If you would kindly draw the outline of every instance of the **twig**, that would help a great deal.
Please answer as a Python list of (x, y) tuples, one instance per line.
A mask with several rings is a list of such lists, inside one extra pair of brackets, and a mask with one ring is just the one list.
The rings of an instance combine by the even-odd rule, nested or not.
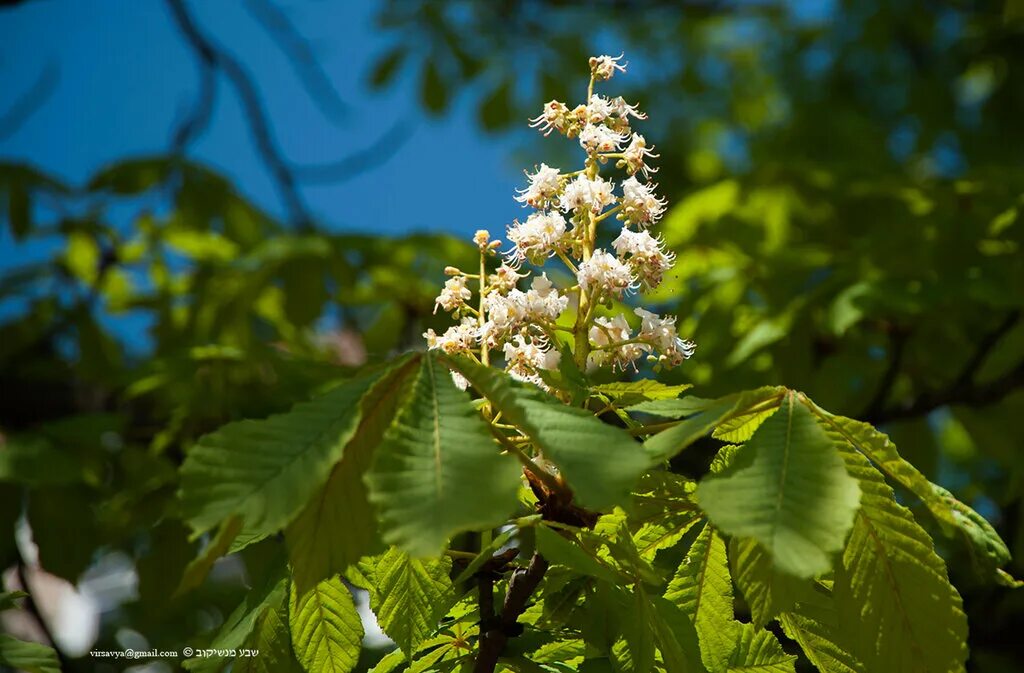
[(309, 43), (291, 21), (285, 11), (270, 0), (247, 0), (250, 11), (274, 39), (278, 46), (287, 57), (307, 92), (322, 114), (336, 124), (341, 124), (350, 111), (322, 67)]
[(889, 333), (889, 360), (888, 365), (881, 379), (875, 394), (862, 415), (866, 417), (874, 416), (882, 410), (887, 401), (901, 369), (906, 346), (909, 336), (909, 331), (898, 327), (891, 327)]
[(31, 87), (4, 112), (0, 116), (0, 141), (7, 139), (17, 132), (36, 110), (43, 106), (54, 90), (59, 78), (59, 71), (52, 63), (45, 66)]
[(1024, 359), (1000, 376), (984, 383), (975, 383), (976, 374), (1003, 336), (1011, 330), (1021, 318), (1021, 310), (1014, 310), (993, 330), (980, 339), (975, 350), (960, 373), (948, 387), (939, 391), (926, 391), (909, 401), (883, 408), (873, 413), (864, 415), (862, 419), (876, 425), (894, 421), (923, 416), (941, 407), (950, 405), (983, 406), (997, 402), (1012, 392), (1024, 386)]
[(519, 635), (522, 629), (517, 620), (525, 610), (528, 601), (543, 578), (549, 564), (543, 557), (536, 553), (532, 557), (528, 568), (515, 571), (510, 580), (500, 616), (495, 618), (490, 628), (485, 630), (482, 622), (480, 642), (473, 673), (493, 673), (506, 644), (510, 638)]
[(165, 0), (182, 34), (201, 60), (211, 69), (223, 72), (233, 86), (246, 113), (251, 134), (258, 153), (270, 172), (277, 186), (291, 221), (298, 226), (304, 228), (310, 226), (312, 221), (288, 164), (277, 146), (269, 119), (252, 78), (239, 61), (225, 51), (217, 47), (200, 29), (186, 7), (184, 0)]

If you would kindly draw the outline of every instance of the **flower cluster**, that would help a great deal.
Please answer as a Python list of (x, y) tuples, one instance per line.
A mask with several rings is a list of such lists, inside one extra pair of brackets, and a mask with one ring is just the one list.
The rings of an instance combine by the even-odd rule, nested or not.
[[(696, 345), (678, 336), (675, 317), (662, 316), (638, 307), (632, 314), (612, 313), (612, 308), (630, 292), (655, 289), (672, 267), (675, 257), (649, 229), (665, 214), (666, 201), (658, 196), (649, 176), (657, 170), (647, 162), (657, 157), (641, 135), (632, 132), (631, 121), (646, 119), (646, 115), (620, 97), (609, 98), (593, 92), (594, 85), (626, 70), (620, 57), (603, 56), (590, 58), (590, 82), (585, 103), (572, 108), (559, 101), (551, 101), (531, 124), (547, 135), (555, 132), (577, 141), (585, 153), (584, 168), (566, 172), (543, 163), (527, 176), (528, 184), (514, 197), (521, 205), (535, 209), (522, 221), (517, 220), (507, 227), (506, 237), (512, 247), (499, 254), (500, 242), (481, 229), (473, 238), (481, 253), (479, 274), (448, 267), (449, 278), (434, 305), (461, 320), (440, 335), (429, 329), (424, 335), (429, 348), (469, 356), (488, 365), (492, 356), (503, 358), (507, 371), (514, 377), (545, 387), (545, 371), (557, 369), (571, 348), (571, 356), (580, 367), (636, 368), (642, 358), (660, 367), (673, 367), (692, 356)], [(538, 268), (524, 291), (519, 283), (532, 275), (523, 265), (543, 267), (556, 258), (573, 278), (561, 288), (552, 280), (560, 277)], [(602, 223), (613, 216), (621, 223), (617, 235), (609, 236), (611, 243), (600, 248)], [(627, 174), (620, 184), (600, 175), (601, 167), (610, 163)]]

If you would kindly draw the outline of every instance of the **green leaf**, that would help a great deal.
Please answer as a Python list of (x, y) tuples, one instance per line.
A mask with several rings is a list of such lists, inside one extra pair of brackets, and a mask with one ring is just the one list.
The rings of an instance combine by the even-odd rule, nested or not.
[(38, 643), (19, 640), (7, 634), (0, 634), (0, 664), (11, 667), (12, 669), (32, 673), (60, 673), (60, 664), (56, 653), (52, 648)]
[(697, 488), (696, 499), (714, 524), (726, 534), (755, 539), (768, 549), (778, 569), (801, 577), (812, 577), (831, 569), (831, 554), (841, 549), (853, 522), (861, 494), (857, 482), (847, 474), (842, 459), (807, 407), (797, 402), (794, 393), (788, 393), (778, 412), (765, 421), (747, 444), (740, 448), (731, 464), (719, 474), (706, 477)]
[(453, 584), (457, 585), (469, 580), (486, 562), (493, 558), (494, 554), (502, 547), (506, 545), (516, 532), (516, 528), (511, 528), (500, 533), (492, 539), (490, 543), (483, 549), (476, 556), (458, 576), (454, 581)]
[(363, 635), (363, 627), (350, 592), (338, 576), (320, 582), (313, 588), (301, 596), (293, 585), (290, 602), (290, 625), (292, 641), (296, 657), (308, 673), (349, 673), (358, 663)]
[(206, 578), (216, 561), (227, 553), (235, 539), (241, 531), (243, 522), (238, 515), (231, 517), (222, 524), (216, 536), (207, 544), (196, 558), (191, 561), (185, 569), (180, 582), (174, 595), (180, 595), (200, 586)]
[[(288, 583), (283, 579), (273, 579), (272, 577), (246, 593), (242, 602), (228, 617), (208, 647), (216, 649), (237, 649), (247, 640), (266, 610), (276, 610), (287, 603)], [(196, 658), (186, 659), (183, 664), (186, 669), (193, 671), (203, 671), (220, 670), (225, 662), (214, 658)]]
[(809, 580), (796, 577), (778, 569), (772, 560), (771, 556), (755, 539), (734, 539), (729, 543), (729, 554), (734, 579), (750, 608), (753, 622), (757, 627), (762, 627), (778, 615), (792, 608), (798, 599), (811, 585)]
[(184, 516), (197, 533), (205, 532), (232, 515), (242, 515), (246, 534), (273, 533), (284, 527), (306, 504), (310, 495), (324, 483), (332, 466), (341, 457), (344, 447), (356, 431), (360, 413), (359, 401), (381, 374), (376, 371), (347, 381), (315, 400), (296, 405), (291, 411), (259, 421), (246, 420), (229, 424), (201, 438), (189, 452), (182, 467), (180, 496)]
[(671, 400), (677, 398), (683, 392), (691, 388), (691, 384), (668, 385), (652, 379), (641, 379), (630, 382), (615, 382), (596, 385), (591, 388), (593, 392), (602, 394), (614, 401), (617, 406), (628, 407), (649, 401), (660, 400)]
[[(655, 641), (660, 652), (667, 673), (692, 673), (705, 671), (702, 665), (698, 638), (693, 625), (684, 612), (663, 597), (643, 595), (647, 617), (647, 626), (653, 632)], [(642, 587), (638, 587), (638, 591), (642, 593)]]
[(413, 654), (420, 642), (430, 635), (455, 599), (453, 587), (449, 577), (452, 562), (446, 558), (435, 561), (425, 561), (413, 558), (397, 548), (391, 548), (384, 554), (360, 563), (359, 568), (367, 581), (366, 589), (370, 592), (370, 604), (381, 628), (407, 656)]
[(384, 656), (370, 671), (370, 673), (393, 673), (403, 666), (406, 660), (406, 656), (401, 649), (395, 649)]
[(370, 83), (372, 88), (377, 89), (383, 88), (392, 81), (404, 61), (408, 55), (408, 48), (404, 45), (400, 45), (393, 48), (384, 55), (374, 64), (370, 77)]
[(621, 429), (605, 424), (586, 411), (564, 405), (535, 386), (513, 380), (504, 372), (478, 365), (467, 360), (442, 357), (443, 362), (463, 375), (491, 404), (494, 409), (501, 412), (505, 421), (516, 426), (533, 441), (546, 457), (557, 465), (582, 506), (599, 510), (611, 508), (614, 504), (628, 504), (630, 492), (647, 463), (639, 444)]
[(294, 580), (300, 592), (304, 592), (321, 580), (343, 571), (363, 557), (383, 550), (376, 526), (376, 513), (368, 498), (367, 489), (363, 478), (372, 460), (374, 451), (394, 417), (405, 392), (407, 380), (418, 368), (419, 363), (414, 357), (402, 360), (386, 373), (360, 401), (361, 421), (345, 448), (341, 459), (333, 468), (326, 483), (285, 531)]
[(377, 507), (385, 541), (401, 546), (414, 555), (423, 557), (439, 555), (451, 536), (462, 531), (493, 527), (501, 523), (516, 506), (520, 470), (517, 462), (510, 456), (503, 456), (480, 415), (471, 404), (469, 395), (456, 387), (449, 373), (430, 353), (421, 359), (421, 367), (405, 405), (385, 435), (366, 478), (370, 491), (370, 500)]
[(232, 673), (300, 673), (302, 669), (293, 652), (291, 636), (289, 630), (289, 604), (283, 600), (280, 606), (265, 610), (256, 621), (252, 632), (240, 649), (251, 651), (237, 657), (232, 667)]
[(821, 673), (868, 673), (862, 664), (842, 642), (842, 633), (838, 624), (838, 618), (832, 598), (827, 590), (818, 585), (818, 591), (806, 598), (802, 599), (795, 609), (780, 616), (779, 621), (786, 635), (797, 642), (805, 655)]
[(442, 78), (435, 59), (431, 58), (426, 61), (421, 73), (420, 86), (420, 100), (428, 112), (435, 114), (442, 112), (448, 104), (449, 94), (446, 84)]
[(642, 559), (652, 560), (660, 550), (669, 548), (677, 544), (694, 524), (703, 519), (703, 514), (693, 498), (697, 483), (670, 472), (654, 471), (644, 475), (641, 479), (634, 497), (633, 507), (628, 516), (627, 522), (633, 534), (633, 541)]
[(896, 483), (910, 491), (923, 502), (947, 535), (957, 537), (964, 542), (976, 567), (982, 575), (1001, 583), (1002, 579), (997, 570), (1011, 560), (1009, 549), (993, 527), (982, 517), (943, 488), (931, 482), (909, 462), (902, 458), (888, 436), (866, 423), (830, 414), (814, 405), (813, 409), (825, 428), (861, 453)]
[(833, 435), (849, 471), (860, 483), (862, 502), (840, 565), (836, 570), (833, 591), (840, 625), (856, 624), (856, 628), (842, 628), (851, 650), (871, 673), (943, 671), (962, 671), (967, 654), (967, 625), (960, 596), (948, 580), (944, 562), (936, 553), (928, 535), (914, 520), (909, 510), (895, 501), (893, 492), (879, 472), (840, 435)]
[[(733, 418), (750, 414), (757, 410), (774, 408), (783, 395), (783, 388), (766, 387), (720, 398), (708, 404), (680, 423), (647, 439), (643, 446), (653, 463), (657, 463), (669, 459), (703, 436), (707, 434), (720, 424)], [(687, 402), (684, 398), (680, 403)]]
[(669, 419), (677, 419), (696, 414), (705, 410), (716, 403), (716, 400), (710, 400), (693, 396), (688, 396), (681, 398), (664, 399), (660, 398), (637, 402), (626, 407), (627, 412), (642, 413)]
[(738, 634), (738, 623), (734, 620), (732, 586), (724, 541), (711, 525), (706, 525), (695, 540), (666, 589), (664, 597), (683, 611), (692, 620), (699, 639), (703, 663), (711, 671), (721, 671), (725, 669)]
[(571, 541), (545, 526), (537, 526), (536, 531), (537, 547), (542, 556), (552, 563), (565, 566), (575, 571), (598, 579), (602, 579), (614, 584), (622, 580), (618, 573), (599, 560), (596, 553), (588, 551), (581, 546), (578, 541)]
[(794, 673), (796, 657), (785, 653), (781, 645), (773, 634), (768, 631), (756, 628), (752, 623), (738, 624), (737, 634), (738, 640), (728, 662), (727, 673)]

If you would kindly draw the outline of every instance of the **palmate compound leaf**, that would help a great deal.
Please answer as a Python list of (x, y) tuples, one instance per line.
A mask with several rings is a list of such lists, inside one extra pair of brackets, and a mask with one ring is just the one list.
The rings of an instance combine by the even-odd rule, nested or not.
[(374, 451), (394, 417), (407, 389), (408, 380), (419, 370), (420, 362), (416, 357), (399, 360), (394, 367), (387, 371), (361, 400), (361, 417), (358, 427), (346, 446), (341, 459), (332, 469), (326, 483), (284, 532), (294, 579), (301, 594), (319, 581), (344, 570), (361, 558), (383, 550), (376, 524), (376, 512), (369, 500), (363, 478), (372, 460)]
[(352, 578), (354, 583), (369, 591), (370, 605), (382, 630), (408, 655), (412, 654), (420, 643), (434, 631), (440, 618), (444, 616), (455, 600), (454, 589), (450, 579), (451, 561), (446, 557), (436, 560), (419, 560), (393, 546), (383, 554), (361, 561), (358, 568), (361, 578)]
[(840, 564), (836, 569), (833, 593), (838, 619), (838, 629), (848, 648), (870, 673), (930, 673), (963, 671), (967, 652), (967, 624), (960, 596), (948, 580), (945, 564), (935, 551), (932, 540), (914, 520), (909, 510), (895, 501), (893, 492), (879, 472), (842, 435), (832, 434), (849, 471), (861, 484), (862, 502)]
[(729, 573), (725, 542), (710, 524), (705, 526), (695, 540), (666, 589), (664, 597), (679, 608), (692, 619), (699, 639), (702, 660), (709, 671), (721, 671), (725, 669), (739, 633), (739, 623), (734, 619), (732, 585)]
[(282, 600), (279, 606), (267, 608), (256, 620), (252, 632), (240, 648), (249, 651), (240, 655), (231, 668), (232, 673), (301, 673), (303, 669), (296, 659), (289, 630), (289, 603)]
[[(727, 427), (725, 441), (731, 441), (732, 436), (742, 436), (743, 428), (756, 427), (757, 422), (777, 408), (785, 393), (785, 389), (774, 387), (765, 387), (708, 401), (689, 398), (655, 401), (634, 406), (630, 411), (641, 411), (669, 417), (687, 416), (683, 421), (647, 439), (644, 443), (644, 449), (652, 463), (658, 463), (669, 459), (719, 426)], [(671, 406), (678, 406), (678, 414), (671, 413)]]
[(976, 567), (982, 575), (999, 583), (1014, 585), (1014, 580), (999, 569), (1011, 560), (1009, 549), (991, 525), (982, 517), (942, 488), (932, 483), (911, 464), (901, 457), (888, 436), (866, 423), (843, 417), (833, 415), (812, 404), (811, 408), (825, 428), (861, 453), (890, 478), (922, 501), (947, 535), (957, 537), (964, 542)]
[(769, 550), (778, 569), (800, 577), (812, 577), (831, 569), (831, 555), (842, 548), (858, 507), (860, 492), (857, 481), (848, 475), (842, 459), (809, 410), (796, 400), (796, 393), (786, 395), (779, 410), (761, 425), (747, 444), (740, 448), (729, 466), (721, 472), (704, 478), (697, 489), (696, 499), (714, 525), (728, 535), (755, 539)]
[(318, 583), (301, 596), (293, 584), (289, 604), (289, 619), (292, 641), (296, 657), (307, 673), (349, 673), (356, 665), (360, 655), (363, 632), (362, 623), (349, 590), (341, 579), (336, 576)]
[(677, 606), (693, 621), (700, 642), (701, 658), (707, 670), (713, 673), (725, 673), (732, 671), (775, 673), (793, 672), (795, 657), (786, 654), (774, 636), (759, 625), (737, 622), (734, 617), (732, 587), (725, 542), (711, 525), (706, 525), (694, 541), (686, 556), (666, 589), (665, 599)]
[(704, 517), (693, 497), (696, 483), (681, 476), (669, 472), (653, 471), (642, 476), (635, 492), (633, 507), (629, 514), (627, 522), (633, 534), (633, 541), (641, 558), (651, 562), (660, 550), (670, 548), (679, 542), (690, 528)]
[(422, 356), (421, 365), (406, 402), (376, 450), (373, 462), (365, 477), (371, 501), (377, 508), (383, 540), (398, 545), (415, 556), (426, 557), (439, 555), (453, 534), (463, 531), (497, 526), (516, 508), (520, 469), (513, 457), (503, 455), (467, 394), (456, 387), (448, 371), (431, 352)]
[(189, 452), (182, 467), (180, 496), (184, 516), (197, 534), (207, 531), (233, 515), (242, 515), (245, 532), (250, 535), (274, 533), (283, 528), (306, 504), (311, 494), (322, 485), (358, 426), (361, 409), (359, 401), (382, 374), (376, 370), (344, 382), (316, 399), (296, 405), (288, 412), (257, 421), (247, 420), (231, 423), (201, 438)]
[(514, 425), (532, 440), (548, 459), (556, 464), (582, 506), (598, 510), (608, 509), (617, 504), (628, 505), (632, 487), (648, 465), (640, 444), (621, 429), (604, 423), (585, 410), (564, 405), (535, 386), (516, 381), (503, 372), (476, 364), (468, 360), (442, 357), (442, 361), (453, 370), (463, 375), (490, 403), (495, 411), (500, 411), (504, 422)]

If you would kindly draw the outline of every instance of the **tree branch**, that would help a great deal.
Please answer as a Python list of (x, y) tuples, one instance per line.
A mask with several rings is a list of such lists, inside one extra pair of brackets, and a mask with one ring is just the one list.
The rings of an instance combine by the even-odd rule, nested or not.
[(184, 0), (166, 0), (181, 33), (200, 59), (210, 70), (222, 72), (232, 84), (246, 113), (251, 134), (258, 153), (274, 179), (291, 221), (299, 227), (309, 227), (312, 221), (291, 170), (276, 142), (269, 119), (252, 78), (238, 60), (214, 44), (200, 29), (186, 7)]
[(864, 417), (871, 417), (880, 413), (887, 401), (901, 369), (906, 345), (910, 334), (909, 330), (891, 326), (888, 333), (889, 339), (889, 363), (881, 379), (875, 394), (862, 415)]
[(4, 112), (0, 116), (0, 141), (7, 139), (17, 132), (36, 110), (43, 106), (54, 90), (59, 79), (59, 71), (52, 63), (45, 66), (31, 87)]
[(1012, 392), (1024, 386), (1024, 359), (1000, 376), (984, 383), (975, 382), (976, 374), (999, 342), (1021, 319), (1021, 311), (1017, 309), (1009, 313), (996, 328), (979, 339), (976, 349), (954, 381), (943, 390), (923, 392), (911, 400), (879, 409), (863, 416), (864, 420), (874, 425), (923, 416), (943, 406), (956, 405), (979, 407), (998, 402)]
[(535, 552), (527, 569), (517, 569), (511, 577), (500, 616), (492, 620), (490, 628), (485, 628), (481, 612), (481, 636), (473, 673), (493, 673), (506, 644), (510, 638), (520, 635), (522, 628), (518, 623), (518, 619), (526, 609), (528, 600), (543, 578), (549, 564), (543, 557)]
[(296, 28), (285, 12), (277, 5), (270, 0), (247, 0), (250, 11), (274, 39), (278, 46), (287, 57), (307, 92), (322, 114), (336, 124), (341, 124), (350, 111), (320, 64), (309, 43)]

